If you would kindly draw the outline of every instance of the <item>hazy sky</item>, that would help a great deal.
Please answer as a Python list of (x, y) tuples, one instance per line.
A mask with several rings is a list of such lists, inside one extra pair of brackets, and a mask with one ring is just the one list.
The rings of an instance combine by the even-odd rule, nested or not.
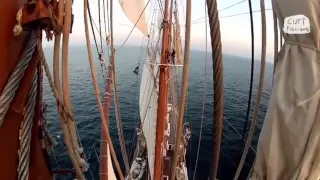
[[(223, 10), (219, 13), (222, 38), (223, 51), (226, 53), (249, 57), (251, 48), (250, 41), (250, 18), (249, 14), (240, 15), (235, 15), (237, 14), (245, 13), (249, 12), (248, 5), (248, 0), (242, 1), (244, 0), (218, 0), (218, 9)], [(205, 50), (205, 25), (204, 21), (205, 11), (205, 0), (192, 0), (192, 6), (191, 49)], [(127, 18), (122, 11), (118, 0), (114, 0), (114, 36), (116, 45), (120, 45), (132, 29), (133, 25)], [(75, 0), (73, 6), (73, 11), (75, 16), (73, 28), (73, 32), (70, 37), (70, 44), (76, 44), (78, 45), (85, 44), (84, 24), (83, 15), (83, 1), (79, 0)], [(266, 11), (267, 17), (267, 53), (269, 61), (272, 61), (273, 47), (273, 26), (272, 11)], [(261, 16), (260, 12), (255, 12), (254, 17), (256, 59), (260, 59), (261, 39)], [(182, 35), (182, 39), (184, 39), (185, 10), (186, 0), (178, 0), (180, 8), (179, 10)], [(134, 30), (127, 43), (131, 45), (140, 45), (143, 37), (142, 33), (137, 30)], [(98, 0), (89, 0), (90, 6), (94, 21), (98, 26), (98, 13), (97, 9), (98, 5)], [(260, 0), (252, 0), (254, 12), (260, 10)], [(271, 8), (271, 0), (265, 0), (266, 10)], [(222, 9), (237, 3), (239, 4), (224, 10)], [(146, 16), (148, 20), (148, 11), (149, 7), (148, 7), (146, 11)], [(50, 43), (45, 43), (45, 46), (54, 44), (52, 42)], [(211, 48), (210, 44), (210, 40), (208, 40), (208, 48)], [(226, 17), (226, 16), (234, 15), (236, 16)], [(148, 3), (150, 7), (152, 2)], [(93, 43), (93, 37), (90, 42)], [(210, 37), (208, 31), (208, 39)]]

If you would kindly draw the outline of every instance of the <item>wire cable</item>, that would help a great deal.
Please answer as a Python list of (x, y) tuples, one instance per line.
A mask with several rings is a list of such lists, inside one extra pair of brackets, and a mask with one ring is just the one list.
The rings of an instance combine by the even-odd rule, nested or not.
[(265, 70), (266, 58), (266, 40), (267, 36), (266, 27), (266, 21), (265, 6), (265, 2), (264, 0), (260, 0), (261, 11), (262, 41), (261, 60), (260, 75), (258, 91), (257, 97), (256, 104), (253, 117), (251, 124), (250, 129), (245, 148), (244, 149), (243, 153), (236, 172), (234, 178), (234, 180), (238, 179), (245, 161), (254, 133), (256, 125), (259, 112), (259, 107), (261, 102), (261, 98), (263, 89), (264, 81)]
[(89, 19), (91, 26), (91, 30), (93, 34), (93, 37), (94, 39), (97, 52), (99, 55), (99, 50), (96, 38), (95, 33), (93, 26), (92, 17), (90, 7), (88, 2), (87, 8), (88, 6), (87, 10), (89, 15)]
[[(228, 15), (219, 17), (221, 19), (225, 18), (234, 17), (242, 15), (250, 14), (250, 12), (242, 12), (244, 13), (240, 13)], [(191, 23), (193, 24), (206, 23), (204, 22), (206, 21), (198, 21), (196, 22)], [(262, 11), (260, 10), (254, 10), (256, 11), (252, 11), (252, 13), (257, 13)], [(271, 8), (267, 8), (269, 9), (265, 9), (265, 11), (269, 11), (273, 9)]]
[[(242, 0), (242, 1), (235, 3), (226, 7), (219, 10), (218, 9), (219, 14), (220, 12), (228, 9), (240, 4), (246, 1), (247, 0)], [(203, 19), (206, 17), (202, 17), (200, 18), (199, 18), (191, 22), (195, 22)]]
[[(99, 16), (98, 14), (99, 22), (99, 31), (100, 37), (102, 37), (102, 33), (101, 22), (101, 15), (100, 8), (101, 10), (100, 1), (102, 0), (98, 0), (98, 12)], [(102, 38), (100, 38), (100, 41), (101, 51), (103, 51)]]
[(254, 24), (253, 19), (252, 4), (251, 0), (248, 0), (248, 2), (250, 13), (250, 18), (251, 36), (251, 71), (250, 80), (249, 95), (247, 107), (246, 117), (245, 122), (243, 129), (242, 136), (242, 144), (244, 144), (245, 132), (246, 134), (248, 122), (251, 108), (251, 103), (252, 95), (253, 83), (254, 65)]
[[(198, 161), (201, 144), (202, 135), (203, 125), (205, 109), (206, 96), (207, 82), (207, 62), (208, 58), (207, 56), (208, 52), (207, 41), (207, 23), (205, 23), (205, 59), (204, 74), (205, 78), (203, 92), (203, 96), (202, 113), (200, 126), (199, 139), (197, 151), (196, 160), (195, 168), (194, 169), (193, 180), (195, 180), (196, 173), (198, 164)], [(205, 21), (207, 21), (207, 4), (205, 1)]]
[(247, 0), (243, 0), (241, 1), (231, 5), (219, 10), (219, 13), (223, 11), (233, 7), (240, 4), (245, 2)]

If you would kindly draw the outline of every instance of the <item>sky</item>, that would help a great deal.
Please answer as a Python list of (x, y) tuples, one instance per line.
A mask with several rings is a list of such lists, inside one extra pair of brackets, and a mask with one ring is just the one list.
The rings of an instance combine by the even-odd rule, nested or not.
[[(248, 0), (217, 0), (219, 13), (221, 33), (222, 47), (224, 53), (236, 55), (244, 57), (250, 57), (251, 53), (250, 14), (236, 15), (249, 12)], [(205, 39), (206, 39), (205, 26), (205, 0), (192, 0), (191, 49), (204, 51), (206, 46)], [(130, 22), (121, 9), (120, 5), (118, 0), (114, 0), (114, 41), (116, 45), (121, 45), (129, 34), (134, 24)], [(70, 36), (70, 45), (86, 45), (85, 36), (83, 14), (83, 1), (77, 0), (73, 4), (73, 12), (75, 17), (72, 34)], [(266, 11), (267, 19), (267, 61), (272, 62), (273, 50), (273, 25), (272, 10)], [(255, 59), (260, 59), (261, 45), (261, 16), (260, 12), (256, 12), (254, 16), (255, 42)], [(177, 0), (179, 7), (179, 15), (180, 19), (182, 40), (184, 41), (185, 13), (186, 0)], [(136, 45), (140, 46), (143, 38), (143, 34), (139, 30), (135, 29), (126, 43), (129, 45)], [(89, 0), (91, 10), (94, 22), (98, 25), (98, 0)], [(260, 0), (252, 0), (253, 11), (260, 11)], [(146, 11), (146, 18), (148, 21), (149, 10), (154, 0), (151, 0)], [(209, 29), (207, 33), (208, 42), (207, 46), (210, 52), (211, 47)], [(271, 0), (265, 0), (266, 9), (271, 9)], [(45, 42), (43, 46), (52, 46), (54, 42)], [(239, 3), (232, 7), (225, 9), (225, 8), (235, 4)], [(92, 36), (91, 34), (91, 43), (94, 43)], [(146, 3), (149, 0), (145, 0)]]

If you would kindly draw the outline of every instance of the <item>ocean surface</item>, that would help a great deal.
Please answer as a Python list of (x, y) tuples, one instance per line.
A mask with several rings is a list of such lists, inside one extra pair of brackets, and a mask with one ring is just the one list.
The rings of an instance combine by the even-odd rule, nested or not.
[[(208, 53), (208, 61), (205, 65), (205, 52), (195, 51), (191, 51), (191, 64), (185, 121), (189, 122), (192, 127), (192, 136), (189, 151), (187, 155), (189, 179), (193, 177), (196, 160), (202, 114), (203, 114), (203, 124), (201, 144), (195, 180), (206, 180), (209, 175), (213, 150), (213, 101), (212, 68), (211, 53)], [(225, 117), (218, 179), (223, 180), (228, 180), (233, 178), (238, 163), (244, 147), (242, 143), (241, 136), (245, 119), (249, 89), (250, 69), (251, 65), (249, 59), (228, 55), (224, 55), (224, 117)], [(69, 53), (69, 73), (70, 93), (71, 101), (73, 106), (72, 110), (76, 119), (82, 145), (87, 158), (90, 165), (90, 169), (86, 175), (88, 180), (99, 179), (99, 164), (98, 159), (100, 135), (101, 121), (93, 86), (86, 47), (82, 46), (75, 46), (70, 48)], [(116, 61), (116, 69), (120, 102), (121, 115), (127, 151), (130, 152), (134, 139), (135, 128), (139, 117), (139, 111), (138, 101), (140, 81), (140, 76), (134, 75), (132, 71), (140, 63), (144, 63), (144, 59), (140, 54), (140, 47), (124, 47), (117, 52)], [(56, 107), (56, 103), (46, 77), (44, 77), (44, 101), (48, 105), (46, 113), (49, 129), (57, 144), (54, 150), (54, 156), (51, 163), (54, 168), (70, 168), (72, 167), (63, 142), (63, 136), (59, 121)], [(267, 64), (262, 102), (260, 106), (259, 120), (253, 141), (251, 146), (255, 149), (266, 111), (271, 89), (272, 73), (273, 64)], [(110, 126), (111, 134), (119, 161), (123, 164), (122, 162), (119, 142), (117, 138), (116, 125), (113, 108)], [(252, 117), (254, 107), (256, 103), (257, 92), (260, 68), (260, 62), (255, 60), (255, 68), (254, 85), (250, 117)], [(96, 58), (95, 67), (99, 80), (99, 84), (102, 98), (104, 91), (104, 87), (105, 75), (102, 71), (98, 59)], [(251, 164), (254, 158), (255, 152), (250, 150), (243, 170), (240, 179), (245, 179), (250, 169)], [(53, 48), (46, 48), (45, 52), (49, 65), (52, 67)], [(203, 95), (205, 91), (205, 100), (204, 113), (202, 113)], [(58, 177), (58, 179), (73, 179), (70, 177)], [(98, 56), (93, 47), (93, 52), (96, 57)], [(208, 87), (204, 90), (205, 81)], [(205, 76), (205, 68), (207, 72), (207, 76)]]

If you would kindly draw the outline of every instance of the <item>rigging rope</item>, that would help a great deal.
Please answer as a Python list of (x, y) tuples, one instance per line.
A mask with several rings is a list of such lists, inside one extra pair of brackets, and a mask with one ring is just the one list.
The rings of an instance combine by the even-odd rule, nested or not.
[[(106, 10), (107, 8), (107, 18), (108, 22), (110, 22), (109, 9), (109, 1), (107, 0), (107, 4), (106, 2), (107, 6)], [(109, 34), (111, 31), (110, 27), (110, 23), (108, 23), (108, 30)], [(108, 38), (108, 36), (106, 36), (106, 41)], [(108, 52), (109, 57), (110, 55), (109, 50)]]
[[(232, 124), (232, 123), (225, 118), (224, 117), (224, 121), (232, 128), (234, 132), (238, 134), (241, 139), (242, 137), (241, 135), (237, 130)], [(249, 146), (252, 151), (256, 154), (256, 151), (251, 145)], [(244, 138), (244, 142), (247, 142), (246, 138), (245, 140)]]
[(95, 90), (96, 97), (98, 102), (99, 111), (100, 111), (102, 125), (104, 130), (103, 133), (107, 134), (106, 135), (106, 137), (110, 147), (110, 151), (111, 155), (116, 167), (118, 174), (119, 175), (121, 180), (123, 180), (124, 179), (119, 163), (117, 159), (112, 141), (110, 135), (108, 128), (108, 126), (105, 118), (102, 104), (99, 96), (100, 94), (96, 76), (94, 69), (94, 63), (92, 55), (92, 50), (91, 50), (89, 34), (88, 23), (87, 18), (88, 0), (84, 0), (84, 18), (85, 30), (87, 47), (88, 51), (88, 55), (90, 64), (91, 73)]
[[(102, 37), (102, 33), (101, 22), (101, 18), (100, 5), (100, 1), (102, 0), (98, 0), (98, 12), (99, 16), (98, 14), (99, 22), (99, 31), (100, 37)], [(103, 51), (102, 38), (100, 38), (100, 41), (101, 51)]]
[[(23, 118), (23, 120), (21, 123), (19, 133), (20, 144), (20, 148), (18, 151), (19, 160), (18, 167), (18, 180), (25, 180), (29, 179), (29, 174), (30, 150), (30, 146), (32, 131), (33, 120), (35, 111), (36, 98), (37, 92), (37, 72), (35, 72), (33, 78), (32, 86), (30, 87), (28, 95), (28, 99), (25, 111)], [(29, 39), (32, 40), (37, 39), (34, 37), (30, 37), (34, 39)]]
[[(109, 49), (108, 52), (109, 62), (108, 71), (104, 62), (104, 51), (105, 50), (101, 49), (101, 53), (99, 58), (100, 60), (101, 67), (103, 66), (107, 75), (107, 79), (103, 76), (105, 80), (104, 104), (103, 109), (104, 107), (104, 114), (107, 126), (108, 124), (109, 126), (110, 108), (110, 102), (112, 87), (113, 82), (112, 75), (111, 58), (109, 54)], [(105, 129), (101, 128), (100, 152), (100, 156), (101, 160), (99, 162), (101, 161), (100, 165), (100, 169), (99, 176), (100, 174), (100, 179), (108, 179), (108, 170), (109, 172), (108, 161), (109, 156), (108, 153), (108, 143), (104, 134), (103, 135), (104, 130)], [(105, 30), (105, 36), (106, 40), (104, 40), (108, 48), (109, 46), (110, 48), (110, 41), (108, 41), (107, 29), (106, 25), (105, 12), (105, 7), (104, 0), (103, 1), (103, 6)], [(98, 32), (100, 33), (100, 42), (103, 39), (101, 29), (99, 30), (98, 28)], [(108, 8), (108, 0), (107, 2), (107, 10), (108, 20), (110, 23)], [(110, 26), (108, 23), (109, 33), (110, 31)], [(99, 26), (101, 26), (100, 23), (101, 23), (99, 20)], [(95, 26), (97, 29), (96, 25)]]
[(185, 38), (184, 57), (183, 76), (181, 93), (179, 117), (177, 125), (176, 140), (173, 153), (173, 156), (171, 168), (171, 174), (170, 178), (171, 180), (175, 180), (176, 174), (176, 168), (178, 165), (178, 161), (181, 141), (183, 133), (183, 126), (184, 114), (185, 110), (187, 93), (188, 86), (188, 82), (190, 67), (189, 69), (190, 63), (190, 46), (191, 26), (191, 0), (186, 0), (186, 23)]
[(246, 117), (245, 122), (243, 129), (242, 138), (242, 144), (244, 144), (244, 142), (245, 134), (247, 130), (247, 126), (249, 118), (251, 107), (251, 102), (252, 94), (253, 84), (254, 66), (254, 24), (253, 19), (252, 4), (251, 0), (248, 0), (249, 9), (250, 13), (250, 19), (251, 37), (251, 71), (250, 80), (249, 95), (247, 107)]
[[(67, 117), (72, 118), (72, 116), (67, 112), (63, 102), (61, 99), (60, 78), (60, 48), (61, 36), (61, 32), (60, 32), (55, 35), (54, 49), (54, 57), (53, 55), (54, 60), (53, 64), (54, 68), (53, 75), (54, 73), (54, 80), (52, 80), (51, 74), (42, 49), (41, 45), (41, 41), (38, 42), (38, 50), (40, 53), (40, 59), (42, 60), (42, 64), (49, 82), (49, 84), (52, 90), (57, 103), (57, 107), (59, 119), (63, 130), (64, 136), (64, 141), (67, 147), (67, 150), (73, 166), (75, 169), (76, 174), (78, 178), (84, 179), (79, 163), (75, 157), (75, 154), (74, 149), (71, 144), (71, 135), (67, 126)], [(64, 1), (59, 1), (59, 14), (64, 14), (65, 7)], [(63, 16), (61, 15), (58, 20), (60, 26), (62, 26), (63, 22)], [(82, 162), (83, 166), (84, 165), (86, 164)]]
[[(114, 99), (115, 106), (116, 120), (118, 133), (122, 156), (124, 163), (127, 175), (130, 176), (130, 168), (129, 163), (128, 156), (124, 139), (123, 132), (122, 122), (120, 114), (120, 108), (118, 95), (117, 84), (115, 69), (115, 55), (113, 33), (113, 0), (110, 0), (110, 8), (111, 6), (110, 13), (110, 32), (111, 50), (111, 54), (110, 65), (112, 70), (112, 76), (111, 76), (113, 81)], [(145, 8), (147, 6), (146, 4)]]
[[(40, 54), (43, 66), (45, 71), (52, 90), (56, 99), (58, 108), (58, 113), (64, 135), (64, 140), (67, 147), (67, 150), (71, 159), (74, 168), (75, 168), (77, 176), (83, 179), (82, 171), (86, 171), (88, 169), (88, 165), (86, 164), (87, 160), (85, 155), (83, 152), (84, 161), (81, 157), (79, 162), (75, 157), (75, 151), (79, 151), (81, 153), (83, 150), (79, 134), (77, 128), (75, 128), (75, 137), (74, 141), (78, 142), (77, 140), (79, 139), (79, 143), (81, 148), (77, 149), (74, 149), (71, 144), (71, 135), (70, 131), (67, 126), (67, 117), (68, 117), (75, 122), (73, 118), (66, 110), (66, 108), (61, 100), (60, 83), (60, 61), (59, 57), (60, 55), (60, 51), (61, 31), (55, 35), (54, 56), (54, 60), (53, 64), (54, 68), (54, 83), (52, 80), (51, 74), (47, 63), (45, 58), (41, 44), (41, 41), (39, 41), (38, 46), (38, 51), (42, 53)], [(59, 14), (64, 14), (64, 9), (65, 11), (64, 5), (65, 5), (63, 1), (59, 1)], [(58, 23), (61, 27), (63, 22), (63, 16), (59, 16)], [(89, 167), (89, 171), (92, 177), (93, 177), (92, 173)]]
[[(241, 133), (237, 130), (235, 126), (233, 125), (232, 124), (229, 120), (224, 117), (224, 120), (231, 128), (237, 135), (239, 135), (240, 138), (242, 138), (242, 137)], [(251, 145), (250, 148), (255, 154), (256, 152), (256, 151)], [(212, 103), (208, 102), (210, 100), (206, 99), (208, 104), (211, 106), (213, 106)], [(243, 141), (247, 142), (246, 139)]]
[[(72, 0), (66, 0), (65, 3), (65, 8), (64, 18), (63, 23), (64, 21), (63, 30), (62, 55), (62, 84), (63, 96), (64, 104), (66, 108), (66, 110), (69, 114), (73, 114), (72, 111), (72, 106), (70, 101), (69, 84), (69, 73), (68, 69), (69, 53), (69, 38), (71, 27), (72, 4)], [(66, 121), (70, 134), (70, 139), (72, 146), (74, 150), (75, 156), (81, 168), (84, 168), (85, 164), (86, 164), (82, 158), (80, 154), (81, 154), (83, 150), (79, 145), (76, 130), (77, 129), (77, 125), (75, 120), (70, 118), (71, 117), (67, 117), (67, 121)]]
[(24, 50), (18, 63), (10, 77), (0, 97), (0, 128), (4, 120), (4, 118), (9, 108), (11, 103), (15, 96), (15, 94), (19, 86), (21, 80), (24, 75), (24, 73), (30, 62), (33, 54), (35, 50), (36, 42), (36, 37), (35, 32), (31, 32), (29, 36), (29, 40)]
[[(137, 133), (135, 129), (133, 132), (133, 138), (131, 146), (129, 153), (129, 160), (133, 158), (133, 154), (134, 144), (136, 137)], [(140, 66), (142, 57), (142, 52), (144, 41), (145, 36), (143, 36), (142, 40), (142, 44), (141, 44), (139, 56), (138, 63), (138, 67)], [(137, 127), (139, 119), (138, 117), (140, 116), (139, 109), (138, 107), (135, 112), (135, 122), (134, 127), (138, 128)], [(138, 103), (139, 101), (139, 95), (138, 93), (136, 100)], [(139, 77), (140, 73), (138, 71), (138, 76), (136, 77)]]
[[(199, 139), (197, 151), (196, 160), (195, 168), (194, 169), (193, 180), (195, 180), (195, 178), (197, 170), (199, 154), (200, 150), (202, 135), (203, 125), (205, 109), (206, 96), (207, 82), (207, 62), (208, 58), (207, 56), (208, 52), (207, 41), (207, 23), (205, 23), (205, 60), (204, 73), (205, 79), (204, 81), (203, 96), (202, 113), (200, 126)], [(207, 21), (207, 4), (205, 1), (205, 21)]]
[(260, 75), (258, 92), (256, 106), (255, 105), (254, 115), (252, 120), (250, 129), (246, 144), (240, 161), (236, 172), (233, 180), (237, 180), (240, 174), (247, 155), (254, 133), (257, 120), (259, 112), (259, 108), (261, 100), (262, 90), (263, 92), (264, 78), (265, 71), (266, 51), (266, 19), (265, 8), (265, 4), (264, 0), (260, 0), (261, 13), (262, 33), (262, 45), (261, 60), (261, 64)]
[[(243, 15), (250, 14), (250, 12), (242, 12), (244, 13), (230, 14), (232, 15), (221, 16), (220, 19), (225, 18), (233, 17)], [(191, 23), (194, 24), (204, 23), (204, 21), (198, 21), (196, 22)], [(256, 13), (261, 12), (261, 10), (260, 10), (256, 10), (251, 12)], [(266, 11), (270, 11), (273, 9), (269, 8), (267, 9), (264, 10)]]
[[(240, 4), (246, 1), (247, 0), (243, 0), (241, 1), (240, 1), (236, 3), (230, 5), (226, 7), (219, 10), (218, 9), (219, 14), (220, 12), (228, 9)], [(205, 18), (206, 17), (200, 17), (202, 18), (197, 18), (197, 19), (192, 21), (192, 23), (196, 22)]]
[(105, 8), (105, 0), (103, 0), (103, 11), (104, 25), (105, 34), (105, 38), (107, 38), (107, 27), (106, 18), (105, 13), (106, 15)]
[[(139, 110), (139, 108), (136, 109), (135, 122), (135, 126), (136, 128), (139, 123), (138, 122), (140, 118), (140, 125), (142, 125), (138, 127), (142, 129), (147, 115), (147, 113), (145, 112), (140, 113)], [(148, 18), (148, 19), (151, 18), (151, 25), (149, 28), (150, 36), (151, 37), (147, 39), (147, 53), (148, 57), (150, 57), (149, 47), (150, 44), (149, 44), (152, 38), (153, 33), (152, 31), (153, 27), (152, 27), (154, 23), (152, 22), (156, 19), (154, 17), (155, 13), (153, 12), (154, 13), (150, 13)], [(141, 68), (141, 73), (143, 70), (144, 63), (141, 63), (143, 51), (143, 47), (145, 36), (143, 36), (142, 39), (142, 43), (140, 49), (140, 53), (138, 61), (138, 68), (140, 65), (139, 71)], [(137, 96), (137, 101), (140, 102), (144, 102), (147, 93), (145, 93), (148, 87), (149, 86), (146, 86), (142, 89), (144, 90), (140, 89), (140, 93), (142, 94), (142, 97), (139, 97), (139, 93)], [(129, 153), (129, 158), (131, 159), (135, 156), (134, 149), (134, 144), (133, 142)], [(135, 129), (133, 136), (133, 141), (134, 143), (137, 136), (137, 132)], [(156, 4), (155, 2), (153, 5), (150, 5), (150, 12), (151, 12), (153, 7), (154, 9)], [(151, 98), (149, 96), (149, 99), (147, 103), (147, 107), (149, 107), (151, 102)], [(148, 83), (150, 78), (153, 78), (148, 75), (146, 81), (148, 85)], [(156, 91), (155, 87), (152, 87), (152, 93), (156, 93)], [(152, 72), (150, 69), (149, 67), (147, 71), (148, 71), (153, 74), (153, 70)], [(144, 114), (144, 117), (140, 117), (140, 114)], [(138, 77), (142, 74), (138, 72)], [(143, 72), (146, 73), (147, 75), (147, 72)], [(139, 140), (139, 138), (136, 139)], [(140, 88), (139, 86), (138, 89)]]
[[(108, 47), (108, 44), (104, 38), (103, 39), (101, 27), (101, 22), (99, 18), (99, 30), (98, 28), (93, 20), (91, 16), (91, 13), (89, 5), (88, 6), (88, 10), (91, 30), (93, 35), (97, 52), (97, 55), (98, 53), (101, 68), (103, 79), (107, 79), (105, 77), (105, 73), (107, 73), (107, 69), (105, 63), (105, 58), (102, 42), (103, 40), (107, 45)], [(99, 50), (95, 34), (93, 26), (94, 25), (98, 32), (100, 36), (100, 40), (101, 50)], [(105, 87), (107, 86), (106, 82), (103, 83), (105, 83)], [(105, 25), (105, 32), (106, 30), (106, 24)], [(106, 20), (104, 19), (105, 24), (106, 22)], [(105, 18), (105, 14), (104, 13), (104, 18)], [(100, 4), (99, 7), (100, 9)], [(107, 38), (107, 35), (106, 36)]]
[(247, 180), (249, 180), (249, 177), (253, 174), (254, 170), (254, 165), (256, 161), (256, 157), (253, 162), (248, 175)]
[(222, 53), (221, 42), (220, 27), (216, 0), (207, 0), (208, 15), (209, 19), (210, 31), (212, 51), (213, 68), (214, 90), (214, 108), (213, 106), (214, 117), (213, 121), (216, 125), (214, 129), (215, 139), (214, 144), (215, 142), (215, 148), (213, 152), (214, 153), (213, 160), (211, 179), (214, 180), (216, 179), (219, 162), (220, 152), (220, 148), (222, 136), (223, 118), (223, 87), (223, 70)]
[(217, 11), (219, 11), (220, 14), (220, 12), (235, 6), (245, 2), (247, 0), (243, 0), (241, 1), (240, 1), (231, 5)]
[[(275, 71), (278, 58), (278, 51), (279, 43), (278, 45), (279, 37), (278, 26), (276, 14), (274, 10), (274, 5), (272, 0), (273, 14), (273, 20), (274, 24), (273, 22), (274, 28), (274, 67), (273, 72), (272, 85), (273, 87), (274, 73)], [(251, 166), (250, 172), (249, 172), (247, 180), (248, 178), (249, 180), (249, 177), (253, 174), (255, 162), (256, 162), (256, 156)], [(281, 40), (282, 42), (281, 31), (280, 34), (280, 47), (282, 44)]]
[(68, 116), (71, 120), (73, 118), (66, 109), (64, 103), (61, 98), (60, 93), (56, 88), (54, 85), (50, 72), (49, 67), (45, 58), (44, 53), (41, 46), (41, 41), (39, 41), (38, 44), (38, 49), (44, 70), (46, 74), (49, 84), (55, 97), (58, 108), (58, 113), (61, 124), (63, 130), (64, 138), (65, 143), (67, 147), (67, 150), (71, 159), (73, 166), (75, 169), (77, 177), (78, 178), (84, 179), (80, 165), (81, 166), (86, 166), (85, 162), (81, 161), (78, 161), (75, 156), (75, 150), (72, 146), (71, 141), (71, 133), (68, 127), (67, 126), (67, 118)]
[(90, 8), (89, 3), (88, 3), (87, 7), (88, 6), (87, 10), (89, 15), (89, 19), (91, 26), (91, 31), (92, 31), (95, 44), (97, 52), (97, 54), (99, 54), (99, 50), (98, 45), (96, 38), (95, 33), (93, 26), (93, 22)]

